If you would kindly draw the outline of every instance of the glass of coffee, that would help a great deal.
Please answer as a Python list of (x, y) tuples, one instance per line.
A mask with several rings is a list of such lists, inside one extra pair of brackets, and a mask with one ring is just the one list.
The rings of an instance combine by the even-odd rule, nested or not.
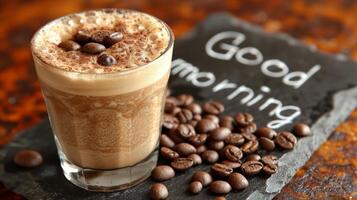
[(34, 36), (32, 40), (32, 50), (36, 72), (40, 82), (63, 171), (66, 178), (77, 186), (94, 191), (111, 191), (124, 189), (139, 183), (147, 178), (156, 164), (158, 155), (157, 149), (159, 140), (166, 88), (170, 72), (173, 44), (174, 38), (171, 30), (164, 22), (150, 15), (136, 11), (119, 9), (104, 9), (73, 14), (59, 18), (42, 27)]

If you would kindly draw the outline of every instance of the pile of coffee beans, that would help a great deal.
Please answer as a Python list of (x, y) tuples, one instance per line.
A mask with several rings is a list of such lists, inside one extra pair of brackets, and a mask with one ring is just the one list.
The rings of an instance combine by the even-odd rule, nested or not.
[[(162, 134), (160, 138), (160, 153), (161, 157), (168, 161), (169, 165), (160, 165), (155, 168), (152, 173), (152, 178), (156, 181), (160, 182), (174, 178), (176, 172), (183, 172), (191, 167), (205, 163), (210, 165), (210, 172), (200, 171), (195, 172), (187, 189), (188, 192), (194, 195), (200, 193), (203, 188), (208, 187), (212, 193), (219, 195), (225, 195), (233, 190), (237, 191), (245, 189), (249, 186), (249, 182), (246, 177), (253, 176), (262, 173), (268, 176), (277, 172), (278, 168), (278, 157), (271, 153), (274, 149), (283, 150), (290, 150), (294, 148), (297, 142), (296, 136), (302, 137), (311, 135), (310, 127), (300, 122), (294, 126), (292, 132), (284, 131), (279, 133), (267, 127), (258, 127), (254, 121), (254, 116), (249, 113), (238, 113), (234, 116), (221, 115), (225, 109), (223, 104), (217, 101), (209, 101), (201, 105), (195, 102), (193, 96), (186, 94), (182, 94), (175, 97), (168, 95), (166, 101), (162, 127)], [(168, 196), (167, 189), (161, 182), (160, 187), (151, 187), (150, 192), (152, 199), (164, 199)], [(220, 196), (219, 199), (226, 199)]]
[(110, 66), (116, 64), (117, 60), (112, 56), (106, 53), (103, 53), (106, 49), (111, 47), (113, 45), (122, 40), (123, 36), (122, 32), (112, 32), (104, 30), (100, 30), (93, 32), (83, 30), (79, 30), (74, 36), (74, 38), (62, 42), (57, 45), (65, 51), (80, 51), (87, 54), (94, 55), (98, 55), (97, 59), (97, 63), (103, 66)]

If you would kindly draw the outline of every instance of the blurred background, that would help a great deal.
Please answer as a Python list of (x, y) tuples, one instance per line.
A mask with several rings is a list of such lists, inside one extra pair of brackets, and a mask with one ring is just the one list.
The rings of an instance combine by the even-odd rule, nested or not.
[[(58, 17), (74, 12), (98, 8), (129, 8), (146, 12), (164, 20), (173, 30), (178, 39), (188, 31), (198, 22), (213, 12), (229, 12), (238, 17), (260, 26), (269, 32), (284, 32), (325, 52), (336, 54), (357, 60), (357, 0), (220, 0), (96, 0), (42, 0), (0, 0), (0, 147), (6, 144), (19, 132), (38, 123), (47, 116), (39, 85), (35, 75), (29, 45), (30, 39), (35, 31), (47, 22)], [(355, 110), (347, 121), (340, 125), (336, 131), (344, 135), (335, 139), (334, 135), (319, 149), (305, 166), (284, 189), (277, 199), (282, 199), (294, 196), (298, 198), (315, 194), (322, 197), (326, 195), (349, 197), (353, 191), (352, 181), (357, 183), (357, 166), (355, 141), (357, 143), (357, 110)], [(0, 185), (0, 199), (22, 199), (6, 189)]]

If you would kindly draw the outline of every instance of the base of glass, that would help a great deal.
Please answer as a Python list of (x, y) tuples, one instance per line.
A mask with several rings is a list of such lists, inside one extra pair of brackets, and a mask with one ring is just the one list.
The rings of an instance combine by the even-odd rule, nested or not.
[(138, 184), (146, 179), (150, 176), (151, 172), (156, 165), (158, 157), (158, 149), (153, 152), (145, 159), (139, 163), (133, 166), (122, 168), (109, 170), (105, 170), (89, 169), (80, 167), (70, 162), (60, 149), (58, 151), (62, 168), (65, 176), (68, 180), (77, 186), (90, 191), (103, 192), (108, 192), (127, 189), (128, 188)]

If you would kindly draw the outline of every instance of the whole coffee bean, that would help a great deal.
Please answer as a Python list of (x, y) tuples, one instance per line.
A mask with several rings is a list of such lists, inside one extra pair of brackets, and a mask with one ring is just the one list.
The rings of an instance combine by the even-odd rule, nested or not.
[(202, 160), (201, 156), (200, 156), (197, 154), (192, 154), (187, 157), (190, 158), (194, 161), (193, 162), (194, 165), (198, 165), (202, 164)]
[(171, 162), (171, 165), (175, 170), (182, 171), (186, 170), (192, 167), (193, 165), (193, 160), (190, 158), (176, 158), (175, 160)]
[(193, 115), (191, 111), (187, 109), (180, 109), (182, 110), (175, 115), (178, 120), (182, 123), (186, 123), (193, 119)]
[(164, 158), (169, 160), (173, 160), (179, 157), (179, 154), (171, 149), (166, 147), (161, 147), (160, 150), (160, 155)]
[(122, 40), (124, 36), (123, 33), (119, 32), (115, 32), (111, 33), (107, 36), (104, 38), (103, 43), (108, 47), (109, 47), (117, 43)]
[(14, 163), (19, 166), (24, 167), (36, 167), (42, 164), (43, 160), (42, 156), (38, 151), (32, 150), (21, 150), (16, 153), (14, 157)]
[(219, 117), (215, 115), (209, 114), (208, 115), (204, 115), (203, 118), (206, 119), (212, 120), (213, 122), (217, 124), (218, 127), (219, 121)]
[(215, 163), (215, 164), (211, 166), (211, 173), (216, 176), (219, 177), (226, 177), (230, 175), (233, 171), (234, 170), (230, 167), (224, 164)]
[(229, 160), (225, 160), (221, 162), (223, 163), (222, 164), (226, 165), (232, 168), (233, 170), (239, 168), (241, 165), (241, 161), (234, 162)]
[(188, 156), (188, 155), (196, 153), (196, 148), (192, 145), (188, 143), (181, 143), (177, 144), (174, 148), (175, 151), (179, 153), (180, 156)]
[(203, 134), (199, 134), (191, 136), (188, 140), (192, 145), (197, 146), (203, 145), (206, 141), (208, 137), (208, 135), (204, 133)]
[(164, 130), (168, 130), (175, 129), (178, 127), (179, 123), (179, 122), (177, 118), (173, 116), (168, 114), (164, 114), (162, 127)]
[(270, 139), (265, 137), (261, 137), (260, 139), (259, 137), (259, 145), (264, 149), (268, 151), (271, 151), (275, 149), (275, 145), (274, 141)]
[(161, 134), (160, 139), (160, 146), (169, 148), (173, 148), (175, 146), (175, 142), (171, 139), (165, 134)]
[(203, 188), (203, 186), (201, 182), (197, 181), (194, 181), (190, 183), (188, 188), (187, 191), (193, 194), (198, 194)]
[(190, 120), (192, 121), (187, 122), (194, 127), (197, 125), (198, 121), (194, 120)]
[(248, 176), (257, 174), (262, 170), (263, 166), (263, 164), (261, 162), (257, 161), (248, 161), (244, 162), (241, 166), (241, 170), (244, 175), (248, 175)]
[(207, 145), (209, 148), (217, 151), (223, 149), (225, 145), (223, 141), (220, 141), (210, 140)]
[(198, 171), (194, 173), (191, 179), (192, 183), (193, 181), (197, 181), (201, 182), (204, 187), (208, 186), (212, 181), (212, 178), (210, 174), (204, 171)]
[(196, 152), (197, 154), (201, 154), (207, 150), (207, 147), (205, 145), (201, 145), (196, 148)]
[(203, 161), (207, 162), (208, 163), (213, 163), (217, 162), (219, 158), (219, 153), (218, 155), (217, 151), (211, 150), (205, 150), (207, 151), (203, 152), (201, 156)]
[(219, 180), (212, 182), (210, 185), (210, 191), (217, 194), (225, 194), (229, 193), (232, 189), (232, 188), (228, 182), (220, 180)]
[(270, 175), (276, 173), (278, 168), (277, 165), (276, 165), (269, 163), (270, 164), (266, 164), (263, 168), (262, 170), (268, 175)]
[(113, 65), (117, 63), (116, 59), (112, 56), (107, 54), (103, 54), (99, 56), (97, 60), (97, 63), (103, 66), (109, 66)]
[(174, 177), (175, 176), (175, 172), (172, 167), (171, 167), (167, 165), (159, 165), (155, 167), (152, 172), (152, 178), (156, 181), (165, 181), (170, 179)]
[(251, 123), (252, 123), (254, 119), (252, 115), (249, 113), (238, 113), (235, 117), (235, 119), (237, 123), (237, 125), (241, 127), (245, 127)]
[(195, 114), (194, 113), (193, 120), (197, 121), (197, 122), (201, 120), (202, 118), (200, 114)]
[(196, 135), (196, 133), (194, 127), (190, 124), (180, 124), (176, 130), (177, 134), (182, 138), (185, 139), (189, 139), (191, 137)]
[(82, 30), (81, 30), (77, 32), (74, 37), (76, 42), (83, 45), (84, 44), (85, 44), (91, 41), (91, 37), (88, 31)]
[(176, 99), (172, 98), (167, 98), (165, 102), (165, 106), (164, 109), (165, 113), (172, 113), (175, 108), (176, 108), (177, 104)]
[(82, 47), (82, 51), (85, 53), (92, 54), (99, 54), (104, 51), (106, 50), (105, 46), (101, 44), (92, 42), (86, 44)]
[(178, 96), (177, 95), (177, 99), (179, 103), (179, 105), (183, 106), (187, 106), (191, 104), (192, 102), (193, 104), (194, 99), (192, 95), (186, 94), (182, 94)]
[(175, 115), (181, 111), (181, 108), (179, 107), (175, 107), (173, 111), (172, 112), (173, 115)]
[(266, 164), (270, 164), (277, 165), (278, 164), (278, 160), (277, 156), (270, 154), (271, 155), (266, 155), (262, 157), (261, 161), (265, 164), (268, 165)]
[(92, 33), (91, 38), (92, 41), (98, 43), (103, 44), (104, 42), (104, 38), (108, 37), (110, 34), (110, 32), (105, 30), (97, 30), (99, 31), (94, 31), (96, 32)]
[(180, 143), (185, 142), (185, 139), (181, 136), (177, 130), (178, 129), (171, 129), (173, 130), (169, 130), (167, 133), (167, 134), (170, 138), (171, 139), (176, 143)]
[(210, 101), (206, 103), (203, 106), (203, 111), (208, 114), (218, 115), (219, 114), (223, 112), (224, 110), (224, 105), (222, 103), (215, 101)]
[(153, 184), (150, 188), (149, 194), (151, 199), (156, 200), (166, 199), (167, 198), (169, 193), (168, 194), (168, 190), (167, 188), (164, 184), (160, 183), (157, 183)]
[(295, 124), (293, 128), (293, 132), (296, 136), (303, 137), (311, 135), (311, 131), (309, 126), (303, 123), (299, 123)]
[(231, 145), (226, 145), (228, 146), (224, 147), (223, 152), (224, 156), (229, 160), (232, 161), (237, 162), (243, 157), (243, 153), (242, 152), (238, 147)]
[(206, 133), (213, 130), (219, 126), (211, 120), (207, 119), (203, 119), (201, 120), (197, 123), (197, 124), (195, 128), (196, 128), (197, 132), (202, 133)]
[(277, 134), (274, 130), (266, 127), (262, 127), (258, 129), (255, 133), (255, 135), (259, 137), (263, 137), (271, 139), (273, 139)]
[(219, 197), (215, 197), (214, 200), (225, 200), (227, 199), (223, 196), (217, 196)]
[(241, 190), (247, 188), (249, 186), (249, 182), (248, 181), (242, 174), (236, 172), (231, 174), (230, 175), (228, 179), (228, 181), (231, 186), (234, 190)]
[(73, 51), (78, 50), (82, 47), (79, 44), (71, 40), (66, 40), (68, 41), (64, 41), (58, 44), (58, 47), (62, 48), (65, 51)]
[(192, 103), (186, 106), (185, 107), (185, 108), (190, 110), (193, 114), (200, 114), (202, 113), (202, 109), (200, 105), (196, 103)]
[(261, 156), (257, 154), (251, 154), (246, 157), (246, 161), (260, 161), (261, 160)]
[(292, 133), (288, 132), (281, 132), (276, 136), (275, 141), (276, 144), (283, 149), (289, 150), (293, 149), (297, 142), (297, 140), (295, 136)]
[(250, 123), (244, 127), (242, 127), (238, 128), (239, 133), (254, 133), (256, 131), (257, 127), (255, 123)]
[(220, 127), (215, 129), (211, 131), (210, 132), (210, 138), (217, 141), (222, 141), (226, 139), (231, 133), (230, 129), (224, 127)]
[(226, 144), (229, 144), (239, 146), (243, 144), (245, 140), (245, 139), (241, 134), (233, 133), (229, 135), (224, 139), (226, 140), (224, 140)]
[(246, 141), (250, 141), (257, 140), (256, 136), (254, 134), (250, 133), (241, 133), (241, 134), (245, 139)]
[(253, 153), (257, 151), (259, 145), (258, 141), (254, 140), (253, 141), (249, 141), (241, 146), (241, 150), (244, 152), (242, 153), (249, 154)]
[(220, 120), (219, 124), (221, 127), (225, 127), (231, 130), (231, 132), (234, 128), (234, 118), (230, 116), (225, 116)]

